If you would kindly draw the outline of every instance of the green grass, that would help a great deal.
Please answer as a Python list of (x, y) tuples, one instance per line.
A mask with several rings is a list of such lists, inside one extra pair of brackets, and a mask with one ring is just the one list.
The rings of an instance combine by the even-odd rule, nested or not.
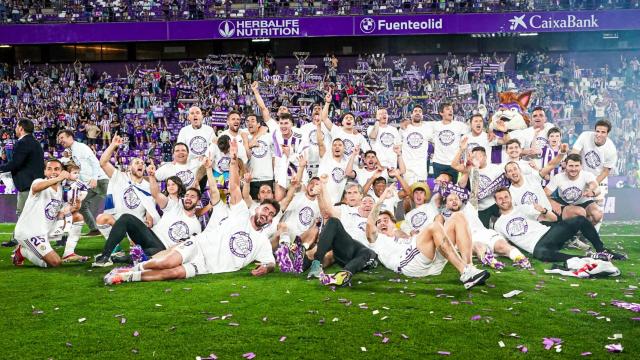
[[(242, 353), (254, 352), (258, 359), (372, 359), (439, 358), (438, 351), (447, 351), (456, 359), (577, 358), (583, 352), (593, 352), (592, 358), (637, 358), (640, 353), (640, 322), (631, 320), (640, 314), (610, 306), (611, 299), (639, 302), (636, 291), (624, 290), (638, 284), (640, 246), (636, 237), (604, 237), (608, 246), (622, 245), (632, 260), (617, 263), (624, 274), (620, 278), (589, 280), (562, 278), (542, 273), (547, 264), (534, 261), (535, 273), (508, 268), (497, 274), (493, 273), (488, 283), (495, 286), (464, 290), (450, 264), (441, 276), (424, 279), (409, 279), (380, 268), (370, 274), (358, 274), (354, 279), (354, 287), (334, 290), (321, 287), (317, 281), (307, 281), (291, 275), (275, 273), (262, 278), (252, 278), (247, 270), (232, 274), (203, 276), (183, 281), (127, 284), (108, 288), (101, 283), (107, 269), (91, 269), (89, 264), (67, 265), (57, 269), (42, 269), (27, 265), (17, 269), (11, 265), (9, 248), (0, 249), (0, 285), (3, 344), (2, 359), (108, 359), (134, 358), (189, 359), (214, 353), (220, 358), (242, 359)], [(98, 254), (103, 242), (96, 238), (81, 239), (77, 252), (86, 255)], [(558, 337), (564, 341), (561, 353), (543, 350), (543, 337)], [(603, 233), (638, 233), (638, 226), (611, 225), (603, 228)], [(623, 343), (624, 353), (611, 355), (603, 348), (609, 343)], [(524, 290), (521, 294), (509, 300), (501, 295), (515, 289)], [(529, 348), (528, 354), (520, 353), (515, 347), (521, 344)], [(231, 318), (207, 321), (207, 318), (232, 314)], [(384, 331), (388, 344), (372, 334)], [(12, 225), (0, 225), (0, 232), (11, 232)], [(621, 340), (606, 339), (616, 333), (624, 334)], [(602, 320), (586, 313), (590, 310), (599, 312)], [(473, 315), (482, 315), (481, 320), (471, 321)], [(123, 325), (116, 315), (127, 318)], [(504, 341), (505, 348), (499, 348), (498, 341)], [(365, 302), (368, 309), (359, 308)], [(44, 312), (34, 315), (34, 309)], [(597, 293), (595, 299), (587, 295)], [(519, 338), (508, 336), (514, 332)]]

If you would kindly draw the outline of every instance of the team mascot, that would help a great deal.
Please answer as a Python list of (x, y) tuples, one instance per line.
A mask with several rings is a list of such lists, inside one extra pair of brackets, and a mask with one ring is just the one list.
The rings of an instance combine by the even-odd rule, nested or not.
[(515, 130), (525, 129), (530, 125), (530, 119), (527, 110), (531, 97), (533, 91), (527, 91), (520, 94), (513, 92), (505, 92), (499, 93), (499, 104), (497, 109), (489, 121), (489, 130), (494, 131), (496, 135), (501, 136), (501, 133), (506, 133)]

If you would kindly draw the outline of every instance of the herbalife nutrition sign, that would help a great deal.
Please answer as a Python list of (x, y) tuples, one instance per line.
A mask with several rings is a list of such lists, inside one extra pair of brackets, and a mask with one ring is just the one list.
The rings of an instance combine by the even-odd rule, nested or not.
[(624, 30), (640, 30), (640, 10), (572, 11), (512, 13), (434, 14), (412, 15), (310, 17), (261, 19), (214, 19), (194, 21), (74, 24), (0, 25), (0, 44), (81, 43), (96, 42), (147, 41), (174, 41), (189, 40), (307, 37), (448, 34), (535, 32), (558, 32)]

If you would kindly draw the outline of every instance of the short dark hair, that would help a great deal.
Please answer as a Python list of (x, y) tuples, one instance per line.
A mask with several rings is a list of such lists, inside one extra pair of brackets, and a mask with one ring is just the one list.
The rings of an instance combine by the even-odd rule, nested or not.
[(69, 161), (64, 167), (65, 170), (69, 172), (76, 169), (80, 170), (80, 167), (72, 161)]
[(440, 104), (438, 108), (438, 112), (441, 113), (443, 112), (445, 108), (451, 106), (452, 108), (453, 104), (451, 102), (447, 101), (445, 101)]
[(602, 126), (607, 128), (607, 133), (609, 133), (612, 127), (611, 123), (607, 120), (598, 120), (595, 124), (594, 129), (597, 129), (598, 126)]
[(522, 148), (522, 145), (518, 139), (511, 139), (509, 140), (505, 143), (505, 147), (507, 147), (511, 144), (515, 143), (518, 144), (519, 147)]
[(197, 195), (199, 200), (202, 196), (202, 192), (197, 188), (192, 187), (187, 189), (186, 188), (185, 194), (189, 191), (194, 191)]
[(567, 155), (566, 160), (567, 161), (571, 160), (572, 161), (581, 163), (581, 158), (580, 154), (574, 153), (570, 153), (572, 154)]
[(423, 107), (419, 104), (414, 104), (413, 108), (412, 106), (412, 111), (416, 109), (416, 108), (420, 108), (419, 109), (424, 111)]
[(276, 211), (275, 211), (277, 215), (280, 211), (280, 206), (279, 202), (274, 199), (264, 199), (261, 203), (260, 205), (270, 205), (274, 207)]
[(245, 119), (248, 119), (250, 117), (255, 117), (257, 121), (259, 121), (258, 117), (255, 113), (251, 112), (247, 114), (246, 113)]
[(186, 149), (188, 154), (189, 152), (189, 148), (186, 143), (180, 142), (176, 142), (178, 143), (175, 143), (173, 147), (173, 151), (175, 151), (176, 147), (179, 146), (184, 146)]
[(343, 114), (340, 120), (341, 123), (346, 117), (346, 116), (350, 115), (354, 118), (354, 122), (356, 117), (352, 112), (347, 112)]
[(376, 185), (377, 183), (384, 182), (386, 185), (387, 181), (386, 178), (382, 177), (384, 176), (380, 176), (378, 177), (373, 181), (373, 185)]
[(66, 135), (64, 136), (69, 136), (73, 138), (73, 132), (71, 130), (67, 129), (63, 129), (58, 132), (56, 137), (58, 137), (62, 134)]
[(477, 117), (481, 118), (483, 121), (484, 123), (484, 118), (481, 114), (477, 113), (472, 115), (471, 115), (469, 119), (469, 123), (471, 123), (474, 118)]
[(486, 154), (486, 149), (482, 146), (474, 146), (476, 147), (472, 148), (472, 153), (478, 151), (479, 151)]
[(340, 138), (336, 138), (332, 140), (332, 144), (337, 141), (339, 141), (343, 143), (344, 145), (344, 141)]
[(499, 188), (495, 191), (493, 195), (494, 197), (495, 198), (498, 193), (503, 192), (508, 192), (510, 195), (510, 192), (508, 188), (506, 187), (501, 187)]
[(549, 129), (547, 133), (547, 137), (554, 133), (557, 133), (562, 134), (562, 132), (560, 128), (556, 127), (553, 127)]
[(240, 112), (235, 110), (232, 110), (228, 112), (226, 119), (228, 120), (231, 116), (232, 115), (236, 114), (237, 115), (240, 117), (241, 117), (241, 113)]
[(231, 140), (229, 136), (225, 134), (219, 137), (217, 141), (217, 145), (220, 150), (221, 151), (225, 153), (230, 150), (230, 144)]
[(53, 162), (57, 162), (64, 170), (64, 165), (59, 159), (55, 158), (50, 158), (45, 161), (45, 169), (47, 165), (47, 164)]
[(364, 153), (364, 157), (365, 157), (369, 154), (372, 154), (377, 157), (377, 153), (373, 150), (368, 150)]
[(279, 115), (278, 120), (289, 120), (293, 125), (293, 118), (291, 114), (287, 112), (285, 113), (281, 113), (283, 114)]
[(28, 134), (32, 134), (34, 130), (34, 126), (33, 122), (29, 119), (25, 118), (21, 118), (17, 123), (17, 126), (20, 126), (23, 130), (24, 132)]
[(545, 109), (541, 106), (537, 106), (533, 108), (532, 113), (536, 111), (541, 111), (546, 114)]

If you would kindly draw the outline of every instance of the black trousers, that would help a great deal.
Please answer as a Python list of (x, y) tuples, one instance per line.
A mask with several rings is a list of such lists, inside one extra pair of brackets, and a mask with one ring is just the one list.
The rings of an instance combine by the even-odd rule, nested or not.
[(152, 256), (158, 252), (166, 249), (164, 245), (156, 235), (146, 224), (136, 217), (130, 214), (124, 214), (117, 220), (113, 226), (102, 253), (103, 256), (109, 256), (115, 248), (127, 234), (134, 243), (141, 246), (147, 255)]
[(534, 249), (533, 254), (534, 257), (543, 261), (556, 262), (563, 262), (575, 256), (558, 252), (565, 246), (563, 245), (579, 232), (589, 241), (598, 252), (604, 250), (604, 246), (597, 231), (588, 219), (582, 216), (578, 216), (573, 218), (555, 223), (550, 228), (544, 236), (539, 240)]
[(346, 231), (340, 221), (336, 218), (330, 218), (319, 235), (319, 239), (317, 245), (317, 250), (314, 257), (315, 260), (322, 261), (327, 252), (333, 250), (333, 255), (336, 262), (346, 270), (354, 274), (368, 267), (373, 267), (377, 266), (377, 254), (373, 251), (362, 244), (354, 240)]
[(486, 209), (481, 211), (478, 211), (478, 216), (485, 228), (490, 229), (491, 229), (490, 225), (490, 221), (492, 217), (496, 218), (500, 216), (500, 212), (499, 209), (496, 204), (493, 204), (493, 205)]

